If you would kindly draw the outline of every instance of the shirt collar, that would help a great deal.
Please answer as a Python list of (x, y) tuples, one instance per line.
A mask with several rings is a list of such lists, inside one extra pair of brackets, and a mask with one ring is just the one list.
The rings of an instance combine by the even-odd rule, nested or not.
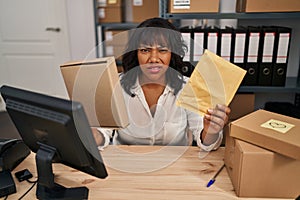
[[(137, 79), (131, 90), (132, 93), (135, 94), (140, 94), (142, 91), (141, 85), (139, 83), (139, 78), (137, 78)], [(172, 92), (174, 95), (174, 89), (172, 88), (168, 85), (167, 84), (164, 90), (163, 95), (168, 94), (170, 92)]]

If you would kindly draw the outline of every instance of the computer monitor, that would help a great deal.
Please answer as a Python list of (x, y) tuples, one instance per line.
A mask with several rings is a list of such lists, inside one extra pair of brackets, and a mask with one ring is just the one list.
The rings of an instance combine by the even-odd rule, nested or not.
[(66, 188), (54, 182), (54, 176), (52, 166), (52, 162), (58, 162), (99, 178), (104, 178), (108, 175), (95, 141), (82, 105), (78, 102), (76, 102), (26, 90), (5, 85), (0, 88), (1, 94), (6, 103), (6, 109), (22, 138), (24, 142), (32, 151), (36, 153), (36, 163), (38, 175), (38, 182), (36, 194), (38, 199), (87, 199), (88, 195), (88, 188), (84, 187), (74, 188)]

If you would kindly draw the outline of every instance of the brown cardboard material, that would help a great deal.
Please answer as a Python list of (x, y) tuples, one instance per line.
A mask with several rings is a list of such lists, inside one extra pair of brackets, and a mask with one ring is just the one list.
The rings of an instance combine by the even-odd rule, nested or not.
[(236, 11), (239, 12), (289, 12), (300, 11), (300, 1), (298, 0), (271, 0), (273, 1), (267, 0), (237, 0), (236, 5)]
[(126, 46), (127, 46), (128, 38), (129, 31), (119, 30), (106, 30), (105, 33), (105, 39), (104, 43), (105, 49), (105, 55), (108, 56), (113, 56), (115, 57), (117, 61), (121, 61), (122, 57), (125, 52)]
[[(271, 112), (263, 110), (258, 110), (232, 122), (230, 128), (230, 136), (237, 138), (256, 145), (275, 152), (279, 153), (292, 158), (300, 160), (300, 120), (298, 119)], [(291, 128), (285, 133), (280, 132), (278, 131), (286, 130), (290, 125), (295, 125)], [(262, 124), (266, 124), (269, 128), (261, 127)], [(270, 119), (273, 122), (269, 122)], [(273, 121), (278, 120), (279, 122)]]
[(230, 137), (226, 137), (225, 156), (224, 162), (238, 197), (254, 197), (277, 198), (296, 198), (300, 193), (300, 160), (296, 160), (267, 150), (243, 141)]
[(215, 13), (219, 12), (219, 0), (190, 0), (190, 3), (188, 4), (184, 3), (178, 4), (174, 4), (174, 1), (176, 0), (170, 0), (169, 8), (169, 12), (172, 13), (200, 13), (198, 12), (207, 13)]
[(106, 57), (93, 60), (76, 62), (69, 62), (60, 66), (61, 70), (69, 96), (72, 100), (81, 102), (83, 105), (89, 121), (90, 125), (96, 127), (98, 126), (110, 128), (126, 127), (129, 123), (127, 112), (120, 82), (114, 57)]
[(113, 56), (115, 57), (117, 61), (121, 61), (124, 53), (125, 52), (125, 48), (124, 46), (114, 45), (115, 46), (111, 45), (106, 45), (105, 48), (106, 53), (105, 51), (106, 56)]
[(118, 7), (122, 6), (123, 2), (123, 0), (98, 0), (97, 2), (99, 7), (107, 7), (105, 6), (111, 7), (113, 6)]
[(229, 118), (231, 119), (229, 120), (235, 120), (248, 114), (254, 111), (255, 99), (255, 94), (235, 94), (234, 99), (233, 97), (232, 101), (229, 106), (231, 110)]
[(147, 19), (160, 16), (159, 15), (159, 0), (126, 0), (125, 5), (126, 3), (126, 8), (125, 21), (128, 22), (139, 23)]
[(119, 46), (123, 46), (125, 47), (127, 45), (129, 36), (128, 37), (129, 31), (125, 30), (105, 30), (105, 41), (106, 45)]
[(98, 10), (98, 17), (99, 23), (119, 23), (123, 21), (122, 14), (122, 7), (116, 6), (110, 6), (106, 7), (99, 7)]
[(255, 94), (250, 94), (238, 93), (237, 95), (236, 93), (232, 101), (229, 105), (229, 106), (231, 110), (229, 117), (228, 124), (225, 125), (223, 129), (223, 134), (224, 136), (222, 142), (222, 144), (224, 147), (227, 133), (229, 134), (229, 126), (230, 122), (231, 122), (252, 112), (254, 111), (255, 99)]

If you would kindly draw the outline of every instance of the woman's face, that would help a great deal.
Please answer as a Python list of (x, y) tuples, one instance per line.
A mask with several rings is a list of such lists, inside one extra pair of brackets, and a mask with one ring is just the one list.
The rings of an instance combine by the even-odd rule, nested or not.
[(142, 43), (138, 49), (137, 56), (138, 54), (138, 59), (142, 73), (141, 80), (145, 83), (154, 83), (152, 82), (164, 84), (165, 82), (165, 74), (169, 66), (171, 58), (171, 52), (169, 48), (165, 46), (157, 45), (143, 45)]

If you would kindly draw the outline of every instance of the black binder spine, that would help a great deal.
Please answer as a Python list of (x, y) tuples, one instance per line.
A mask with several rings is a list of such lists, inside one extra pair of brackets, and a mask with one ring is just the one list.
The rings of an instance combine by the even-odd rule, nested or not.
[(206, 27), (207, 39), (207, 49), (212, 52), (216, 54), (217, 54), (218, 40), (218, 32), (219, 32), (217, 27), (208, 27), (207, 29)]
[(242, 68), (244, 68), (245, 60), (245, 53), (246, 37), (247, 31), (245, 27), (239, 27), (235, 29), (234, 28), (233, 41), (233, 58), (232, 63)]
[(189, 62), (193, 61), (193, 57), (192, 59), (193, 53), (193, 28), (189, 26), (185, 26), (185, 27), (180, 28), (180, 31), (182, 35), (184, 41), (188, 48), (186, 53), (183, 59), (185, 61)]
[(261, 32), (259, 27), (248, 26), (247, 29), (246, 45), (245, 52), (245, 67), (244, 67), (247, 72), (244, 79), (242, 83), (243, 85), (252, 86), (258, 85), (258, 61), (259, 45)]
[(203, 55), (204, 51), (207, 47), (205, 44), (206, 43), (206, 39), (205, 38), (206, 34), (204, 28), (200, 27), (195, 27), (193, 33), (194, 37), (193, 42), (193, 60), (194, 62), (198, 62), (201, 56)]
[(259, 70), (258, 85), (263, 86), (271, 86), (272, 84), (273, 61), (273, 57), (275, 49), (277, 48), (273, 45), (275, 45), (275, 41), (276, 29), (273, 27), (262, 27), (260, 45), (260, 52), (261, 56), (259, 62)]
[(232, 28), (231, 28), (223, 28), (225, 29), (220, 29), (219, 32), (218, 50), (218, 55), (224, 59), (230, 61), (231, 57), (232, 38), (233, 30)]
[(291, 33), (292, 32), (291, 28), (285, 27), (280, 27), (278, 26), (274, 28), (276, 28), (275, 45), (276, 46), (278, 47), (274, 50), (276, 50), (274, 54), (273, 63), (272, 84), (272, 86), (285, 86), (286, 75), (288, 62), (289, 48), (290, 47)]

